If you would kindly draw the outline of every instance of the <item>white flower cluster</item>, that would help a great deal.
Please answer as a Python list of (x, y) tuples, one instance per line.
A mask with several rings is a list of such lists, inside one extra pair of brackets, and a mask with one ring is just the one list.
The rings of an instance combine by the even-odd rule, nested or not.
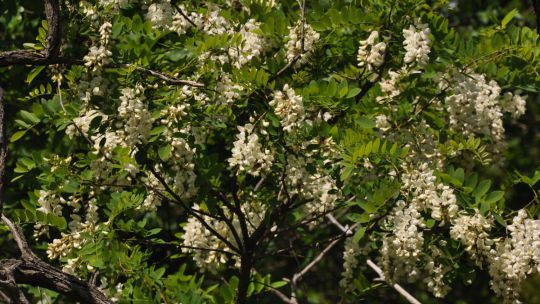
[(501, 102), (504, 111), (510, 113), (513, 118), (518, 118), (524, 114), (526, 110), (526, 101), (525, 97), (520, 96), (520, 92), (516, 91), (513, 95), (511, 92), (506, 92), (503, 96)]
[(376, 99), (378, 103), (383, 104), (392, 101), (392, 99), (400, 95), (401, 94), (401, 90), (398, 85), (400, 80), (407, 72), (403, 69), (396, 71), (389, 70), (387, 76), (379, 82), (380, 87), (383, 94), (382, 96), (378, 96)]
[[(310, 54), (314, 51), (316, 42), (320, 39), (320, 34), (315, 31), (309, 24), (305, 23), (304, 26), (300, 20), (295, 26), (289, 26), (289, 33), (286, 38), (287, 42), (285, 46), (286, 50), (286, 57), (288, 62), (292, 62), (297, 56), (300, 56), (295, 65), (300, 65), (306, 63)], [(303, 42), (302, 41), (302, 28), (303, 26), (304, 37)], [(302, 43), (303, 43), (303, 50), (302, 47)]]
[(146, 17), (152, 24), (152, 28), (168, 28), (172, 24), (173, 18), (172, 6), (171, 5), (170, 0), (162, 0), (152, 4), (148, 7), (148, 11)]
[(421, 67), (426, 65), (429, 60), (429, 54), (431, 50), (430, 45), (431, 41), (429, 37), (430, 33), (430, 30), (427, 24), (415, 24), (417, 25), (412, 25), (407, 29), (403, 29), (403, 35), (405, 39), (403, 43), (406, 53), (404, 57), (404, 63), (413, 65), (416, 64)]
[(147, 174), (143, 180), (144, 183), (151, 188), (148, 192), (146, 197), (141, 205), (136, 207), (137, 210), (144, 211), (155, 211), (161, 204), (161, 197), (155, 189), (159, 189), (159, 191), (163, 190), (163, 187), (159, 180), (152, 174)]
[(265, 43), (264, 39), (260, 36), (260, 23), (253, 19), (249, 19), (242, 27), (238, 33), (242, 38), (239, 45), (231, 47), (228, 52), (230, 57), (233, 61), (236, 67), (240, 68), (245, 64), (249, 62), (254, 58), (258, 57), (263, 54), (265, 47)]
[(171, 156), (167, 161), (170, 168), (174, 173), (173, 179), (167, 177), (168, 184), (173, 184), (173, 190), (183, 199), (188, 199), (196, 195), (198, 189), (195, 184), (196, 176), (195, 171), (195, 165), (193, 162), (197, 148), (191, 148), (188, 142), (182, 138), (173, 138), (171, 145)]
[[(67, 205), (67, 201), (61, 196), (51, 191), (45, 190), (39, 190), (39, 197), (37, 201), (38, 206), (39, 206), (36, 210), (45, 214), (53, 214), (58, 216), (62, 216), (63, 205)], [(48, 233), (49, 227), (43, 223), (36, 223), (34, 226), (34, 237), (37, 238), (41, 235)]]
[(166, 106), (165, 108), (161, 110), (161, 118), (160, 122), (169, 128), (174, 129), (176, 125), (180, 122), (183, 117), (187, 116), (187, 111), (190, 107), (190, 103), (181, 103), (179, 104)]
[(88, 55), (85, 55), (83, 59), (85, 63), (84, 65), (89, 68), (93, 71), (97, 71), (101, 67), (109, 62), (109, 57), (113, 54), (104, 46), (92, 46), (89, 51)]
[(138, 144), (146, 143), (147, 139), (149, 138), (153, 120), (151, 113), (147, 109), (144, 103), (144, 89), (140, 84), (133, 88), (126, 88), (122, 89), (121, 103), (117, 110), (118, 112), (118, 117), (122, 119), (114, 125), (118, 128), (116, 131), (109, 129), (103, 133), (94, 134), (91, 138), (94, 143), (94, 153), (98, 154), (102, 153), (106, 159), (110, 159), (115, 148), (120, 146), (130, 148), (132, 153), (136, 153)]
[(93, 42), (94, 45), (90, 47), (89, 52), (83, 59), (87, 74), (85, 74), (80, 82), (76, 91), (82, 101), (87, 105), (92, 96), (102, 96), (105, 94), (108, 83), (107, 79), (102, 76), (102, 66), (111, 62), (110, 57), (112, 54), (110, 50), (110, 36), (112, 29), (112, 25), (108, 22), (104, 22), (99, 29), (100, 35), (99, 42)]
[(239, 133), (236, 136), (237, 140), (233, 144), (234, 146), (232, 150), (232, 157), (228, 159), (230, 169), (231, 168), (239, 167), (238, 168), (237, 174), (241, 172), (246, 172), (254, 176), (258, 176), (262, 173), (269, 171), (272, 165), (273, 159), (273, 155), (269, 149), (263, 148), (259, 141), (259, 137), (255, 131), (253, 123), (249, 123), (243, 126), (238, 126)]
[(339, 283), (341, 288), (347, 291), (351, 291), (353, 287), (351, 283), (355, 275), (354, 271), (358, 265), (358, 257), (361, 253), (361, 249), (357, 242), (354, 241), (352, 237), (346, 238), (345, 245), (343, 255), (343, 267), (344, 271), (342, 273), (342, 278)]
[(293, 88), (290, 88), (288, 84), (285, 84), (283, 90), (284, 91), (275, 91), (273, 100), (269, 104), (273, 107), (276, 114), (281, 120), (281, 124), (285, 132), (290, 132), (299, 128), (303, 125), (305, 118), (305, 112), (302, 99), (302, 96), (296, 94)]
[(311, 161), (307, 158), (308, 156), (304, 157), (289, 155), (287, 159), (286, 176), (287, 181), (290, 186), (289, 194), (297, 194), (303, 199), (309, 200), (305, 205), (305, 212), (312, 217), (326, 212), (332, 208), (339, 197), (339, 192), (334, 179), (328, 175), (320, 168), (314, 173), (310, 173), (306, 168)]
[(128, 6), (130, 4), (130, 0), (100, 0), (101, 5), (106, 7), (110, 6), (116, 9), (120, 8), (124, 8)]
[(216, 85), (216, 89), (219, 94), (217, 97), (217, 102), (224, 104), (231, 104), (236, 100), (241, 97), (241, 94), (244, 90), (244, 86), (237, 84), (231, 80), (229, 74), (223, 72), (221, 79)]
[(396, 281), (405, 278), (410, 282), (413, 282), (419, 278), (421, 273), (417, 265), (424, 251), (423, 246), (424, 242), (423, 231), (425, 227), (422, 217), (416, 205), (412, 204), (408, 204), (401, 200), (397, 202), (391, 214), (387, 218), (388, 225), (392, 232), (383, 238), (383, 244), (380, 250), (382, 267), (387, 278)]
[[(96, 233), (97, 229), (98, 216), (97, 211), (97, 202), (95, 198), (89, 200), (85, 207), (86, 211), (85, 217), (85, 221), (81, 223), (81, 217), (76, 214), (72, 214), (72, 221), (69, 226), (70, 228), (70, 233), (62, 233), (60, 239), (54, 239), (52, 243), (48, 244), (47, 254), (49, 259), (55, 259), (61, 257), (65, 257), (71, 254), (75, 250), (81, 249), (84, 244), (89, 240), (88, 236)], [(75, 261), (71, 261), (71, 265), (67, 266), (73, 268)], [(78, 211), (80, 208), (80, 204), (75, 210)]]
[(91, 122), (97, 117), (101, 117), (101, 121), (102, 123), (107, 120), (107, 116), (98, 110), (91, 109), (93, 110), (83, 111), (82, 116), (78, 117), (73, 120), (73, 124), (69, 125), (66, 129), (66, 134), (71, 138), (79, 135), (88, 136), (89, 134)]
[(445, 275), (451, 271), (452, 267), (439, 263), (440, 259), (443, 255), (442, 251), (434, 245), (430, 245), (429, 250), (431, 254), (427, 256), (424, 269), (427, 274), (424, 278), (423, 282), (424, 281), (428, 289), (434, 296), (438, 298), (443, 298), (451, 290), (451, 286), (444, 281)]
[(187, 10), (183, 4), (178, 4), (178, 6), (182, 11), (189, 19), (189, 20), (178, 12), (174, 13), (172, 20), (172, 24), (169, 29), (175, 32), (179, 35), (186, 34), (187, 30), (194, 26), (191, 22), (195, 23), (195, 27), (200, 28), (204, 21), (203, 17), (201, 14), (194, 12), (187, 12)]
[(450, 235), (452, 239), (460, 241), (465, 247), (465, 249), (477, 266), (482, 267), (486, 257), (489, 253), (494, 243), (490, 238), (488, 233), (489, 233), (493, 224), (493, 221), (483, 216), (476, 210), (475, 215), (460, 214), (453, 222), (453, 224), (450, 230)]
[(519, 293), (521, 289), (521, 284), (527, 276), (533, 273), (540, 273), (540, 220), (529, 219), (526, 210), (520, 210), (513, 220), (512, 224), (507, 227), (510, 236), (497, 244), (496, 248), (490, 253), (489, 262), (489, 273), (491, 277), (491, 286), (495, 293), (503, 298), (506, 303), (519, 303)]
[(227, 19), (220, 15), (220, 11), (218, 7), (212, 5), (204, 18), (206, 19), (203, 24), (202, 29), (206, 34), (211, 35), (221, 35), (227, 33), (232, 35), (234, 32), (230, 23)]
[(119, 97), (121, 103), (117, 110), (119, 119), (122, 119), (121, 123), (125, 130), (117, 130), (117, 136), (122, 139), (127, 147), (134, 147), (138, 144), (146, 143), (146, 142), (150, 135), (153, 119), (145, 104), (144, 88), (139, 84), (134, 88), (126, 88), (122, 89), (122, 96)]
[(390, 128), (390, 124), (388, 119), (386, 115), (382, 114), (375, 116), (375, 126), (382, 131), (385, 131), (389, 129)]
[(111, 61), (109, 59), (112, 54), (108, 47), (110, 34), (111, 34), (112, 26), (110, 22), (106, 22), (102, 24), (99, 30), (100, 34), (100, 45), (91, 47), (88, 54), (83, 57), (84, 65), (88, 68), (93, 72), (95, 72), (99, 69), (105, 64), (109, 63)]
[(383, 64), (386, 50), (386, 42), (379, 42), (379, 31), (372, 31), (369, 37), (365, 40), (360, 41), (357, 58), (359, 67), (367, 67), (368, 70), (372, 72)]
[[(184, 229), (184, 234), (182, 235), (183, 245), (182, 252), (187, 253), (191, 253), (193, 259), (199, 268), (205, 271), (216, 272), (218, 268), (227, 264), (232, 256), (235, 263), (235, 267), (239, 267), (239, 258), (232, 255), (231, 249), (221, 240), (213, 234), (197, 219), (191, 215)], [(255, 195), (247, 202), (242, 204), (241, 209), (248, 221), (247, 229), (249, 233), (253, 232), (263, 220), (266, 210), (265, 206), (260, 204), (256, 199)], [(225, 222), (216, 220), (202, 213), (201, 217), (210, 227), (221, 235), (234, 245), (237, 245), (232, 233)], [(234, 213), (232, 215), (229, 210), (225, 210), (225, 215), (232, 218), (232, 222), (233, 226), (239, 229), (240, 225), (238, 218)], [(194, 210), (201, 210), (200, 205), (195, 205)]]
[(461, 133), (465, 136), (470, 136), (478, 133), (490, 136), (495, 144), (495, 151), (501, 145), (504, 138), (503, 111), (508, 111), (516, 118), (525, 112), (525, 101), (521, 96), (508, 93), (501, 97), (501, 89), (497, 83), (493, 80), (487, 81), (485, 75), (470, 73), (453, 72), (449, 80), (446, 84), (449, 94), (445, 99), (449, 115), (451, 129)]
[(436, 178), (426, 162), (418, 166), (418, 168), (404, 173), (402, 177), (402, 190), (406, 196), (412, 196), (410, 204), (420, 211), (426, 211), (431, 210), (431, 217), (436, 220), (441, 222), (441, 224), (456, 217), (459, 208), (456, 201), (456, 198), (451, 188), (441, 183), (436, 183)]

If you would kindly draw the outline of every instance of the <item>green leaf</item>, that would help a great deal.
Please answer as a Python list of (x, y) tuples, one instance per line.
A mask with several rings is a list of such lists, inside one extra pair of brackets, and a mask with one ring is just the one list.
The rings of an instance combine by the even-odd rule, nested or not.
[(375, 127), (375, 122), (372, 120), (366, 117), (360, 117), (357, 121), (359, 127), (363, 129), (370, 129)]
[(14, 142), (18, 140), (24, 136), (27, 131), (28, 130), (25, 130), (16, 132), (11, 136), (10, 141), (10, 142)]
[(517, 15), (518, 11), (517, 9), (514, 9), (508, 13), (503, 19), (501, 22), (501, 25), (504, 27)]
[(353, 242), (357, 243), (364, 237), (366, 230), (366, 228), (364, 227), (360, 227), (355, 233), (353, 237)]
[(289, 283), (285, 281), (277, 281), (270, 284), (271, 287), (276, 289), (287, 285)]
[(343, 98), (346, 94), (347, 96), (348, 90), (348, 82), (344, 80), (340, 83), (338, 91), (338, 98)]
[(23, 119), (24, 120), (29, 123), (35, 124), (39, 123), (40, 119), (34, 114), (24, 110), (22, 110), (21, 109), (20, 114)]
[(27, 76), (26, 83), (31, 84), (31, 83), (36, 76), (46, 67), (44, 66), (39, 66), (31, 70)]
[(161, 160), (166, 161), (170, 158), (172, 149), (171, 145), (167, 145), (162, 147), (158, 149), (158, 154)]
[(489, 190), (491, 185), (491, 181), (489, 180), (482, 180), (479, 184), (477, 188), (473, 191), (473, 196), (477, 197), (478, 198), (486, 194)]
[(478, 180), (478, 175), (476, 172), (468, 176), (467, 177), (464, 184), (464, 188), (466, 193), (469, 193), (473, 191), (477, 184)]
[(361, 91), (361, 89), (359, 88), (353, 88), (349, 90), (347, 95), (346, 97), (347, 99), (352, 98), (358, 95)]
[(65, 183), (62, 189), (63, 192), (68, 193), (75, 193), (78, 191), (79, 187), (79, 183), (76, 181), (75, 181), (72, 180)]
[(490, 204), (494, 203), (498, 201), (504, 197), (504, 191), (495, 191), (490, 193), (489, 193), (485, 199), (486, 202)]

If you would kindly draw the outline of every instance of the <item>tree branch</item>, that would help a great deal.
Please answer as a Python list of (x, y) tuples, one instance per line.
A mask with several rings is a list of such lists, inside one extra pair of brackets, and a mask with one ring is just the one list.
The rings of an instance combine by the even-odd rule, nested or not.
[[(366, 264), (371, 268), (377, 273), (379, 277), (376, 280), (385, 282), (392, 287), (406, 299), (412, 304), (422, 304), (420, 302), (404, 289), (397, 283), (393, 285), (386, 280), (382, 269), (369, 259), (367, 259)], [(349, 229), (341, 224), (333, 215), (330, 214), (326, 216), (333, 224), (345, 233), (352, 234), (353, 227)]]
[[(4, 260), (0, 260), (0, 279), (5, 278), (12, 278), (14, 284), (27, 284), (46, 288), (60, 293), (75, 300), (83, 303), (102, 304), (108, 304), (112, 303), (103, 293), (99, 288), (61, 271), (44, 262), (35, 255), (31, 250), (19, 226), (15, 224), (4, 215), (2, 215), (2, 220), (9, 228), (15, 241), (21, 253), (21, 260), (10, 259)], [(17, 303), (27, 303), (21, 298), (17, 299), (11, 299)], [(7, 285), (0, 285), (5, 292)]]
[(386, 282), (390, 285), (408, 301), (409, 303), (414, 304), (420, 304), (422, 303), (415, 298), (398, 284), (397, 283), (392, 285), (392, 284), (387, 282), (385, 278), (384, 273), (380, 267), (379, 267), (369, 259), (367, 261), (367, 265), (375, 271), (379, 276), (378, 280)]
[(197, 26), (182, 10), (178, 5), (177, 3), (173, 3), (173, 5), (178, 12), (179, 12), (181, 16), (189, 22), (193, 27), (197, 28)]
[(4, 181), (5, 165), (5, 161), (7, 153), (7, 140), (5, 136), (5, 124), (4, 126), (5, 118), (5, 109), (3, 99), (4, 91), (0, 86), (0, 215), (2, 214), (3, 208), (3, 191)]
[[(0, 67), (19, 65), (44, 66), (59, 64), (68, 65), (84, 65), (84, 61), (77, 59), (59, 57), (60, 44), (61, 38), (60, 34), (59, 9), (59, 5), (58, 0), (44, 0), (45, 10), (48, 27), (47, 46), (42, 53), (26, 50), (19, 50), (0, 52)], [(129, 68), (144, 74), (153, 76), (171, 85), (186, 85), (196, 87), (204, 87), (204, 84), (193, 81), (174, 78), (160, 72), (126, 63), (112, 63), (103, 65), (106, 68)]]
[(537, 34), (540, 35), (540, 0), (531, 0), (536, 17), (536, 24)]
[(60, 49), (60, 32), (59, 9), (59, 0), (46, 0), (44, 3), (45, 12), (48, 26), (47, 45), (44, 51), (44, 55), (48, 58), (57, 57)]

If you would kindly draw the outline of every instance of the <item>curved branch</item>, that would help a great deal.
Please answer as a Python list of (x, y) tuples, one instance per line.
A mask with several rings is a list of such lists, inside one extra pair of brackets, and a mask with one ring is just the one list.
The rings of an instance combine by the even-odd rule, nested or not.
[(3, 99), (4, 90), (0, 87), (0, 215), (2, 214), (3, 206), (3, 195), (2, 197), (4, 183), (5, 161), (7, 153), (7, 140), (5, 136), (5, 127), (4, 123), (5, 109)]
[(59, 10), (59, 0), (46, 0), (44, 4), (46, 17), (47, 18), (48, 28), (47, 45), (44, 51), (44, 55), (48, 58), (53, 57), (57, 57), (60, 49), (60, 33)]
[[(101, 304), (108, 304), (113, 303), (103, 293), (99, 288), (79, 279), (74, 276), (61, 271), (43, 261), (32, 252), (24, 236), (20, 227), (14, 223), (4, 215), (2, 215), (2, 220), (9, 228), (18, 247), (21, 252), (21, 260), (12, 259), (0, 260), (0, 281), (6, 282), (3, 278), (12, 279), (12, 286), (17, 286), (17, 284), (27, 284), (46, 288), (60, 293), (81, 303)], [(8, 286), (0, 284), (0, 286), (7, 292)], [(25, 303), (24, 301), (13, 299), (17, 303)]]

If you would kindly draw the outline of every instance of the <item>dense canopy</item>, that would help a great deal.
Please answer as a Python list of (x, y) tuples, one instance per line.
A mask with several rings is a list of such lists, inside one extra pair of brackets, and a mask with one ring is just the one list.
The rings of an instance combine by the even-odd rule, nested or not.
[(223, 0), (201, 1), (153, 0), (4, 0), (0, 5), (0, 140), (0, 246), (0, 303), (451, 303), (540, 303), (540, 294), (535, 286), (540, 283), (540, 86), (540, 1), (356, 0)]

